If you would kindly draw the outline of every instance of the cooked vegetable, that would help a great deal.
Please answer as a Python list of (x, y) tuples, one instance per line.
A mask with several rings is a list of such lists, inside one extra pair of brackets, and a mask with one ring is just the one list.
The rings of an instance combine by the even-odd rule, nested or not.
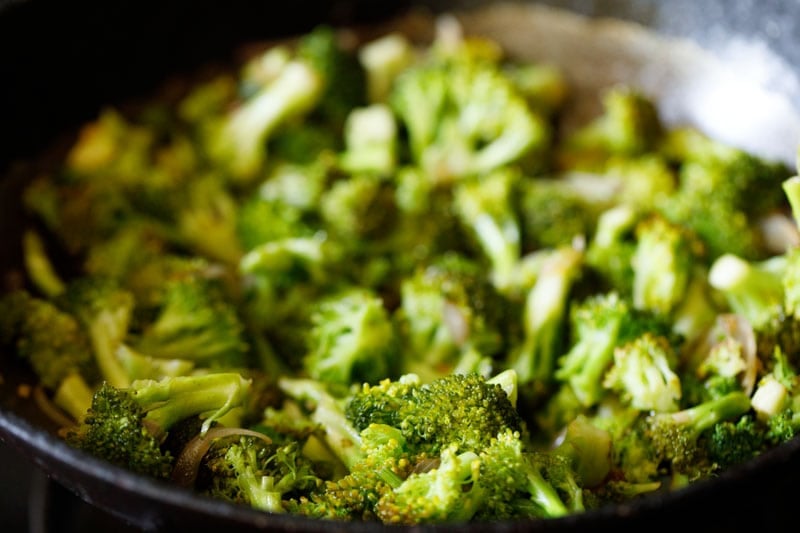
[(800, 183), (785, 166), (719, 143), (691, 129), (672, 129), (662, 121), (655, 101), (636, 87), (609, 88), (600, 115), (567, 134), (557, 124), (570, 103), (568, 78), (555, 67), (505, 56), (498, 43), (443, 25), (431, 43), (414, 43), (397, 33), (361, 43), (327, 26), (256, 54), (238, 69), (191, 87), (173, 103), (154, 102), (137, 111), (105, 110), (83, 129), (64, 160), (29, 183), (23, 198), (33, 223), (21, 232), (26, 284), (0, 297), (0, 342), (28, 366), (44, 391), (73, 423), (63, 431), (69, 443), (104, 460), (214, 498), (264, 511), (333, 520), (407, 525), (554, 518), (624, 502), (720, 474), (796, 436), (800, 428), (800, 248), (770, 249), (761, 233), (763, 216), (779, 217), (790, 225), (800, 222)]

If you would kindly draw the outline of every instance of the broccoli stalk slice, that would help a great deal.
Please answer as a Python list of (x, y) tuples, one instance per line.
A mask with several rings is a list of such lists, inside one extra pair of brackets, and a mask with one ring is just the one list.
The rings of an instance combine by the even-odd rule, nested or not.
[(386, 175), (390, 173), (396, 168), (397, 128), (394, 117), (390, 109), (385, 104), (374, 104), (370, 106), (352, 110), (345, 121), (345, 151), (340, 156), (340, 166), (346, 171), (352, 173), (366, 172)]
[(732, 254), (724, 254), (714, 261), (709, 271), (709, 284), (723, 294), (731, 309), (748, 320), (754, 329), (758, 330), (764, 327), (772, 320), (781, 315), (785, 298), (782, 277), (786, 269), (787, 257), (782, 255), (757, 263), (748, 261)]
[(365, 71), (367, 90), (367, 94), (369, 101), (374, 103), (386, 101), (391, 91), (392, 85), (397, 76), (414, 61), (414, 49), (410, 41), (404, 36), (399, 33), (392, 33), (376, 39), (361, 46), (358, 52), (358, 58)]
[(520, 383), (529, 383), (534, 381), (549, 382), (553, 376), (560, 331), (563, 324), (569, 293), (574, 281), (579, 276), (583, 255), (581, 251), (568, 247), (556, 249), (543, 266), (540, 274), (531, 290), (527, 294), (524, 315), (524, 338), (518, 349), (512, 353), (510, 365), (517, 373)]

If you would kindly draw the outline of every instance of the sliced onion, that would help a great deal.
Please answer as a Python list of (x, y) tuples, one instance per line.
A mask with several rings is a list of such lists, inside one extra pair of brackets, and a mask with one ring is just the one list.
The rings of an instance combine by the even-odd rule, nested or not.
[(725, 329), (729, 334), (740, 342), (742, 347), (742, 354), (746, 364), (740, 382), (746, 394), (750, 395), (755, 387), (758, 368), (758, 361), (755, 334), (751, 325), (745, 318), (739, 315), (731, 314), (720, 317), (725, 323)]
[(40, 411), (49, 419), (56, 423), (61, 428), (69, 428), (76, 425), (76, 421), (67, 416), (60, 408), (53, 403), (41, 386), (36, 386), (33, 391), (33, 399)]
[(443, 319), (449, 333), (457, 345), (463, 344), (467, 339), (469, 335), (469, 325), (465, 316), (461, 309), (451, 302), (445, 301), (443, 308)]
[(206, 432), (195, 437), (187, 443), (176, 460), (171, 477), (173, 482), (182, 487), (192, 487), (196, 480), (202, 459), (215, 439), (230, 436), (251, 436), (262, 439), (268, 444), (272, 442), (270, 438), (259, 432), (243, 428), (211, 428)]
[(800, 232), (797, 225), (792, 218), (782, 213), (773, 213), (758, 221), (757, 225), (768, 251), (775, 254), (783, 254), (788, 250), (795, 247), (800, 246)]
[(735, 314), (721, 314), (707, 330), (705, 334), (700, 335), (697, 341), (691, 345), (688, 352), (691, 359), (684, 361), (693, 372), (702, 363), (702, 359), (711, 351), (714, 346), (726, 339), (732, 339), (740, 344), (742, 352), (742, 357), (745, 363), (745, 368), (741, 373), (739, 380), (744, 392), (749, 395), (755, 387), (758, 368), (758, 363), (755, 333), (750, 323), (742, 316)]

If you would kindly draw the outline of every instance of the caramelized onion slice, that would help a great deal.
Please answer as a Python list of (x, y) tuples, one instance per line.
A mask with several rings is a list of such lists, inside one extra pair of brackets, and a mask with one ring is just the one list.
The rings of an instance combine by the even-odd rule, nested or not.
[(176, 460), (171, 477), (173, 482), (182, 487), (192, 487), (196, 480), (202, 459), (215, 439), (231, 436), (251, 436), (262, 439), (267, 443), (271, 443), (271, 439), (262, 433), (244, 428), (211, 428), (206, 432), (195, 437), (187, 443)]

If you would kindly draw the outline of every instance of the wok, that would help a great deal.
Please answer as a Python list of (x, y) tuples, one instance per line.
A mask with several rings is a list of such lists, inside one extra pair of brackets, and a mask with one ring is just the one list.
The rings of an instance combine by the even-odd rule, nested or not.
[[(274, 2), (215, 1), (165, 2), (146, 0), (113, 2), (21, 0), (0, 0), (0, 169), (4, 178), (0, 184), (0, 269), (7, 283), (19, 271), (20, 251), (18, 245), (22, 216), (16, 194), (25, 177), (36, 172), (41, 162), (31, 158), (65, 137), (65, 132), (93, 116), (103, 104), (118, 104), (151, 91), (171, 74), (193, 71), (207, 62), (230, 60), (241, 43), (300, 33), (321, 22), (372, 27), (419, 4), (434, 12), (490, 4), (473, 0), (443, 1), (296, 0), (278, 8)], [(617, 81), (636, 81), (657, 98), (669, 123), (689, 122), (722, 139), (793, 164), (800, 133), (800, 2), (793, 0), (567, 0), (522, 3), (536, 5), (540, 16), (517, 16), (515, 11), (496, 16), (466, 16), (466, 27), (495, 35), (514, 52), (563, 63), (572, 82), (585, 96), (583, 113), (591, 113), (599, 88)], [(86, 501), (144, 530), (177, 530), (223, 527), (228, 531), (267, 529), (277, 531), (375, 531), (377, 524), (319, 522), (291, 516), (274, 516), (204, 498), (101, 462), (65, 445), (31, 401), (18, 395), (20, 386), (34, 381), (7, 353), (0, 358), (0, 440), (34, 462), (48, 476)], [(563, 531), (607, 527), (670, 528), (689, 523), (698, 527), (777, 527), (787, 524), (795, 509), (795, 479), (800, 473), (800, 439), (796, 439), (718, 477), (673, 493), (655, 495), (631, 503), (556, 520), (492, 524), (492, 531), (540, 530)], [(608, 16), (654, 29), (657, 34), (607, 21)], [(487, 525), (465, 525), (446, 529), (485, 531)], [(568, 9), (566, 18), (547, 9), (554, 7)]]

